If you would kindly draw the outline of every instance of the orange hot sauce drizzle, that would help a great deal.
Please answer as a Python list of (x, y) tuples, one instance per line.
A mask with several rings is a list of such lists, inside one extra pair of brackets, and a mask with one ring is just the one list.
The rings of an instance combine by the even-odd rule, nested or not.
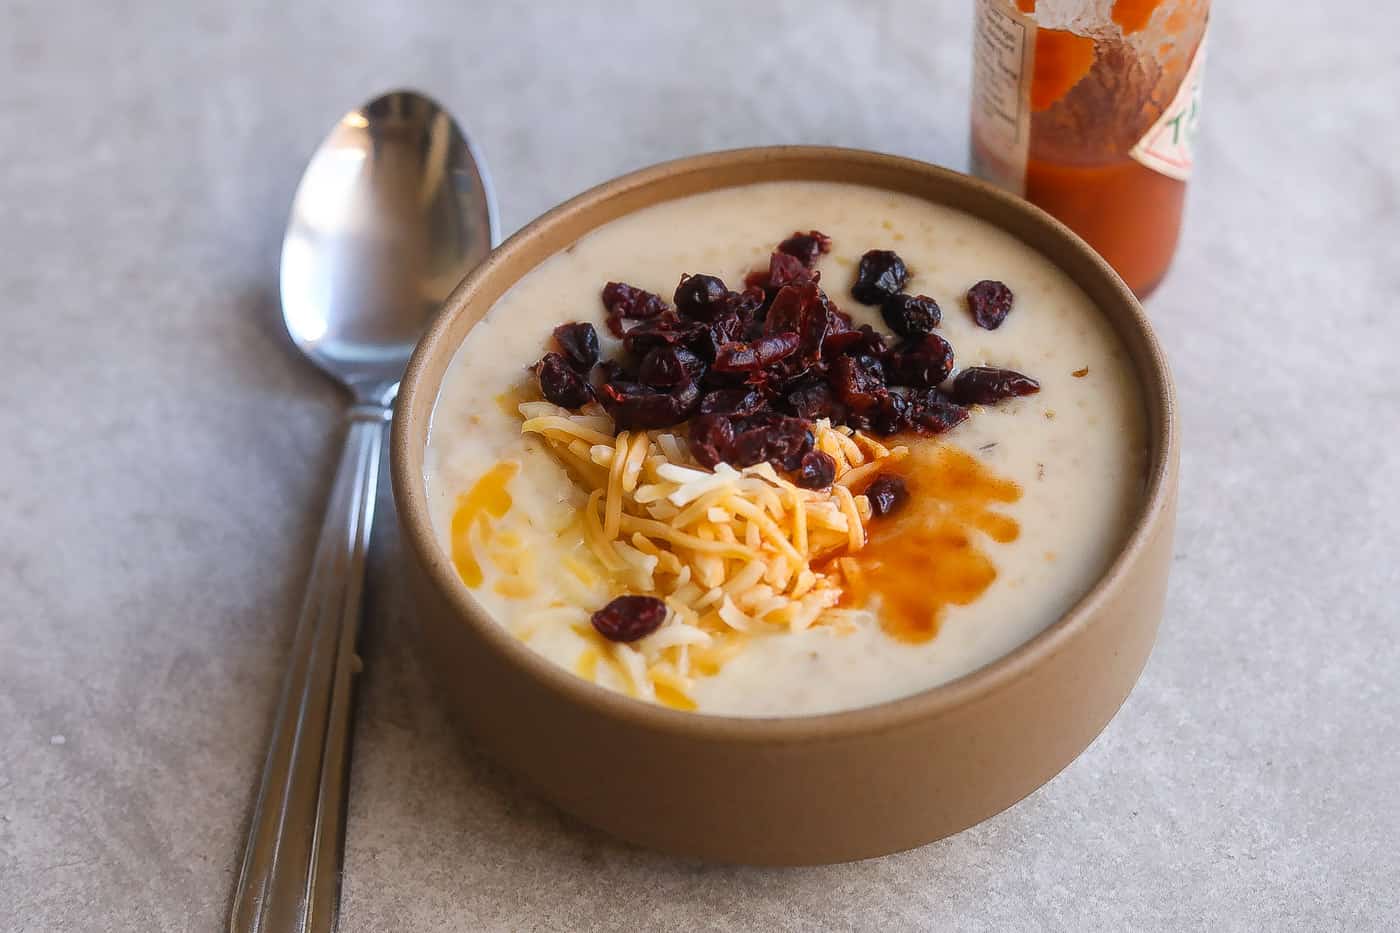
[(997, 579), (996, 567), (978, 545), (978, 532), (1001, 544), (1016, 540), (1020, 531), (1017, 521), (991, 508), (995, 504), (1016, 502), (1022, 495), (1017, 483), (998, 477), (971, 454), (950, 445), (911, 445), (911, 455), (886, 471), (903, 476), (910, 494), (903, 509), (888, 518), (873, 520), (866, 547), (842, 560), (855, 561), (859, 585), (848, 587), (842, 603), (858, 607), (878, 596), (882, 628), (892, 637), (910, 643), (927, 642), (937, 635), (946, 606), (971, 604)]
[(465, 585), (471, 588), (479, 587), (483, 581), (482, 568), (471, 546), (470, 535), (473, 525), (481, 521), (483, 534), (490, 533), (488, 518), (500, 519), (511, 508), (512, 500), (506, 489), (507, 484), (519, 470), (519, 462), (504, 461), (494, 466), (477, 481), (470, 490), (460, 496), (452, 517), (450, 531), (452, 561)]

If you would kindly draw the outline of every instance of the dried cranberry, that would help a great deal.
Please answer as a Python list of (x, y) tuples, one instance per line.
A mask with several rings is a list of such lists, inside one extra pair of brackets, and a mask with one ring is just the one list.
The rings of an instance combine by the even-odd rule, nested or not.
[(664, 394), (648, 386), (631, 380), (626, 374), (605, 381), (601, 388), (600, 400), (606, 405), (610, 402), (626, 397)]
[(766, 406), (766, 401), (761, 392), (744, 387), (712, 390), (702, 397), (699, 410), (701, 414), (751, 415), (760, 411)]
[(643, 384), (658, 388), (670, 388), (698, 380), (703, 374), (705, 366), (697, 355), (681, 347), (661, 346), (650, 350), (641, 362), (638, 377)]
[(766, 317), (763, 309), (757, 314), (744, 320), (743, 326), (737, 339), (746, 342), (752, 342), (765, 334)]
[(914, 338), (931, 333), (941, 321), (941, 310), (935, 300), (924, 295), (912, 296), (901, 293), (887, 298), (881, 306), (881, 314), (887, 325), (898, 335), (909, 338)]
[(688, 347), (708, 363), (712, 363), (718, 353), (720, 347), (739, 339), (743, 331), (743, 321), (733, 310), (725, 310), (717, 315), (714, 321), (704, 325), (686, 342)]
[(862, 340), (861, 332), (854, 330), (845, 330), (829, 334), (823, 341), (823, 355), (829, 357), (836, 357), (859, 346)]
[(842, 354), (871, 356), (882, 360), (890, 351), (883, 335), (868, 325), (862, 325), (857, 329), (843, 331), (829, 335), (824, 341), (823, 354), (829, 358)]
[(854, 329), (853, 321), (850, 315), (839, 308), (828, 296), (828, 308), (830, 316), (830, 330), (832, 334), (848, 331)]
[(816, 420), (822, 418), (832, 418), (836, 411), (838, 403), (831, 387), (825, 383), (818, 382), (802, 386), (789, 392), (786, 397), (788, 405), (797, 416), (810, 420)]
[(812, 450), (805, 453), (793, 477), (793, 482), (800, 487), (808, 489), (823, 489), (831, 486), (835, 479), (836, 465), (834, 459), (824, 451)]
[(809, 364), (814, 363), (820, 359), (825, 338), (831, 329), (832, 317), (823, 295), (818, 289), (818, 300), (809, 304), (804, 308), (798, 332), (800, 340), (799, 349), (802, 359)]
[(582, 322), (560, 324), (554, 329), (553, 334), (564, 356), (573, 368), (581, 372), (587, 372), (598, 362), (600, 355), (599, 337), (592, 323)]
[(745, 467), (766, 461), (781, 469), (792, 470), (797, 468), (802, 458), (812, 447), (814, 441), (807, 422), (799, 418), (767, 413), (749, 419), (746, 430), (736, 433), (732, 446), (732, 461), (735, 466)]
[(732, 420), (726, 415), (714, 413), (702, 413), (691, 422), (689, 433), (689, 446), (692, 453), (701, 465), (711, 469), (729, 457), (735, 434)]
[(601, 382), (612, 382), (625, 381), (629, 379), (625, 368), (619, 361), (612, 359), (605, 359), (600, 362), (597, 369)]
[(804, 292), (816, 290), (815, 286), (787, 286), (777, 292), (762, 320), (761, 334), (790, 333), (796, 334), (799, 330), (804, 304)]
[(869, 305), (879, 305), (902, 289), (908, 277), (907, 269), (901, 258), (893, 251), (883, 250), (871, 250), (863, 255), (858, 267), (856, 280), (851, 289), (852, 295), (860, 302)]
[(666, 304), (660, 296), (624, 283), (608, 282), (602, 292), (602, 301), (608, 312), (623, 318), (636, 319), (654, 317), (666, 309)]
[(798, 258), (785, 253), (775, 252), (770, 257), (769, 279), (768, 283), (769, 289), (776, 290), (791, 284), (806, 284), (818, 281), (821, 274), (810, 269)]
[(831, 317), (825, 294), (813, 283), (786, 286), (778, 291), (763, 322), (764, 334), (793, 333), (799, 334), (799, 347), (803, 359), (809, 364), (820, 358), (822, 343), (831, 325)]
[(537, 376), (541, 392), (548, 401), (565, 408), (576, 409), (586, 404), (592, 397), (591, 387), (584, 377), (571, 367), (560, 353), (549, 352), (537, 363)]
[(1041, 385), (1034, 379), (1016, 371), (987, 367), (971, 367), (960, 372), (953, 382), (952, 396), (955, 401), (962, 404), (992, 404), (1008, 398), (1030, 395), (1039, 391)]
[(995, 330), (1002, 324), (1012, 308), (1014, 297), (1010, 289), (1002, 282), (993, 280), (983, 280), (972, 286), (967, 293), (967, 300), (970, 311), (975, 321), (979, 326), (989, 330)]
[(798, 259), (806, 266), (810, 267), (817, 259), (821, 255), (829, 252), (831, 247), (831, 238), (817, 231), (813, 230), (806, 233), (796, 232), (790, 237), (782, 241), (778, 247), (778, 251), (792, 256)]
[(788, 380), (779, 370), (783, 364), (764, 370), (757, 370), (741, 374), (726, 374), (725, 378), (742, 378), (742, 385), (747, 388), (759, 392), (767, 399), (780, 395), (784, 386)]
[(857, 357), (840, 356), (831, 367), (831, 379), (833, 387), (843, 402), (856, 412), (864, 412), (874, 407), (887, 392), (884, 382), (883, 369), (878, 359), (867, 355)]
[(866, 488), (865, 493), (870, 503), (872, 514), (878, 517), (887, 515), (902, 506), (908, 498), (908, 492), (904, 481), (901, 477), (891, 474), (881, 474)]
[(910, 419), (912, 428), (919, 434), (934, 435), (943, 434), (959, 425), (969, 417), (968, 410), (952, 401), (935, 388), (925, 392), (912, 395), (910, 399), (912, 407)]
[(592, 625), (603, 637), (616, 642), (634, 642), (656, 631), (665, 620), (667, 611), (664, 602), (656, 597), (639, 595), (618, 596), (592, 615)]
[(746, 285), (760, 287), (769, 292), (774, 292), (790, 284), (807, 284), (817, 281), (819, 273), (809, 269), (799, 258), (782, 252), (774, 252), (770, 257), (769, 268), (765, 271), (757, 271), (749, 275), (745, 281)]
[(763, 323), (765, 333), (798, 332), (804, 315), (808, 306), (820, 300), (820, 288), (810, 283), (786, 286), (776, 293), (769, 307)]
[(880, 435), (889, 436), (909, 428), (913, 405), (902, 395), (891, 392), (880, 400), (874, 412), (872, 428)]
[(867, 355), (882, 359), (890, 352), (889, 345), (884, 336), (869, 325), (862, 325), (854, 332), (860, 335), (860, 339), (852, 352), (856, 355)]
[(673, 300), (676, 310), (683, 314), (700, 320), (711, 321), (715, 316), (728, 307), (730, 293), (722, 280), (715, 276), (704, 274), (682, 276), (673, 296)]
[(767, 294), (762, 287), (747, 287), (742, 293), (730, 292), (726, 303), (727, 309), (737, 315), (746, 325), (759, 319), (760, 313), (767, 302)]
[(916, 387), (935, 387), (944, 382), (951, 373), (954, 366), (953, 348), (945, 339), (936, 334), (927, 334), (917, 342), (909, 345), (894, 356), (891, 362), (892, 378), (898, 384)]
[(694, 382), (668, 393), (661, 393), (647, 386), (626, 382), (608, 382), (602, 386), (600, 398), (619, 430), (651, 429), (671, 426), (687, 419), (698, 407), (700, 391)]
[(690, 343), (705, 330), (706, 324), (684, 320), (669, 311), (650, 319), (642, 321), (629, 329), (623, 338), (624, 346), (629, 352), (640, 355), (657, 346), (671, 346)]
[(776, 467), (790, 471), (797, 469), (807, 453), (813, 450), (815, 443), (815, 438), (810, 425), (803, 419), (777, 416), (780, 420), (777, 425), (769, 428), (771, 435), (769, 445), (769, 459)]
[(761, 429), (752, 429), (736, 434), (731, 447), (731, 456), (732, 464), (739, 467), (745, 467), (755, 465), (767, 459), (766, 433)]
[(797, 333), (779, 333), (762, 336), (750, 343), (734, 342), (721, 347), (716, 356), (714, 367), (718, 372), (746, 372), (763, 368), (772, 364), (796, 351), (800, 342)]
[(668, 309), (663, 299), (652, 293), (620, 282), (608, 282), (602, 290), (602, 301), (608, 313), (607, 325), (614, 335), (620, 337), (624, 335), (623, 319), (641, 319), (655, 317)]

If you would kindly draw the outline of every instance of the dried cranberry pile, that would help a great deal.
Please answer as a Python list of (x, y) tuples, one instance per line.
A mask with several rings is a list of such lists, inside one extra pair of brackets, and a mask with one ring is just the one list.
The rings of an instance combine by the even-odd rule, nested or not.
[[(906, 432), (928, 435), (944, 433), (968, 418), (967, 404), (986, 404), (1038, 391), (1038, 382), (1017, 372), (982, 367), (967, 368), (953, 380), (950, 394), (939, 388), (954, 371), (954, 348), (935, 332), (943, 313), (933, 298), (903, 292), (909, 273), (902, 259), (892, 251), (874, 249), (862, 256), (851, 292), (857, 301), (878, 307), (894, 338), (853, 322), (822, 290), (815, 261), (830, 250), (831, 239), (816, 231), (797, 233), (780, 243), (767, 268), (750, 274), (738, 292), (713, 275), (683, 275), (669, 305), (662, 297), (623, 283), (609, 282), (601, 292), (609, 330), (622, 341), (626, 353), (619, 359), (600, 360), (598, 335), (590, 323), (567, 323), (554, 330), (558, 351), (547, 353), (535, 367), (541, 390), (548, 401), (575, 410), (595, 399), (610, 413), (619, 430), (664, 428), (690, 421), (689, 442), (696, 459), (709, 468), (722, 461), (741, 468), (767, 461), (809, 489), (831, 484), (836, 467), (829, 455), (813, 449), (812, 421), (821, 418), (885, 436)], [(994, 330), (1011, 310), (1012, 294), (1003, 283), (984, 280), (967, 292), (968, 309), (980, 326)]]

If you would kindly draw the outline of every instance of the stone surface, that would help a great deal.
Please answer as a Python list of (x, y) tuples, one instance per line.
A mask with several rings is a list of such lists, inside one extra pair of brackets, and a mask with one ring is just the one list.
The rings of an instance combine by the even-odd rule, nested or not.
[[(423, 3), (307, 2), (77, 4), (0, 2), (0, 373), (5, 378), (0, 475), (0, 929), (210, 931), (223, 923), (291, 628), (339, 438), (336, 392), (286, 348), (276, 315), (275, 268), (284, 215), (304, 161), (334, 117), (378, 89), (412, 84), (441, 96), (489, 155), (508, 231), (567, 196), (629, 168), (706, 149), (776, 142), (844, 143), (965, 166), (970, 6), (967, 2)], [(1376, 4), (1361, 23), (1322, 13), (1322, 5), (1239, 0), (1217, 9), (1200, 166), (1176, 270), (1149, 304), (1179, 378), (1185, 445), (1178, 555), (1160, 644), (1139, 687), (1101, 738), (1057, 779), (1013, 809), (947, 842), (871, 862), (804, 871), (694, 865), (624, 848), (558, 815), (453, 737), (404, 646), (390, 522), (379, 523), (349, 822), (343, 930), (352, 931), (691, 929), (1395, 930), (1400, 924), (1400, 637), (1400, 381), (1399, 120), (1400, 61), (1389, 44), (1400, 14)]]

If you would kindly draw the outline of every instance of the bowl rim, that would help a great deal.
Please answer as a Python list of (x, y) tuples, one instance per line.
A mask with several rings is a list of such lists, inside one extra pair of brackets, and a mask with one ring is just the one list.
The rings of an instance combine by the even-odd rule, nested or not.
[[(858, 149), (821, 146), (765, 146), (718, 151), (679, 158), (633, 171), (588, 189), (532, 220), (500, 245), (454, 289), (415, 348), (399, 389), (390, 439), (390, 470), (404, 546), (411, 549), (428, 581), (451, 608), (459, 623), (470, 626), (499, 662), (515, 665), (549, 690), (594, 713), (656, 734), (738, 744), (798, 743), (874, 735), (949, 714), (1031, 674), (1043, 661), (1068, 649), (1143, 556), (1156, 529), (1172, 510), (1171, 478), (1178, 442), (1175, 393), (1164, 353), (1137, 298), (1107, 262), (1066, 226), (1026, 200), (963, 173), (914, 159)], [(433, 530), (421, 468), (409, 471), (415, 441), (425, 452), (430, 419), (443, 380), (424, 385), (432, 361), (444, 354), (449, 365), (460, 344), (446, 347), (447, 335), (482, 284), (510, 259), (567, 219), (684, 175), (722, 174), (740, 165), (768, 161), (833, 162), (923, 176), (966, 189), (1067, 244), (1104, 281), (1100, 283), (1123, 308), (1145, 356), (1133, 368), (1141, 383), (1151, 456), (1142, 506), (1115, 557), (1090, 588), (1059, 618), (1006, 654), (949, 682), (872, 705), (825, 713), (784, 716), (737, 716), (675, 710), (631, 697), (580, 678), (510, 635), (463, 586)], [(547, 252), (504, 286), (503, 292), (564, 247)], [(624, 215), (648, 205), (687, 196), (679, 193), (627, 209)], [(1020, 234), (985, 216), (981, 218), (1024, 240)], [(730, 182), (697, 190), (715, 190), (739, 186)], [(795, 172), (789, 180), (810, 180)], [(585, 235), (615, 217), (589, 227)]]

